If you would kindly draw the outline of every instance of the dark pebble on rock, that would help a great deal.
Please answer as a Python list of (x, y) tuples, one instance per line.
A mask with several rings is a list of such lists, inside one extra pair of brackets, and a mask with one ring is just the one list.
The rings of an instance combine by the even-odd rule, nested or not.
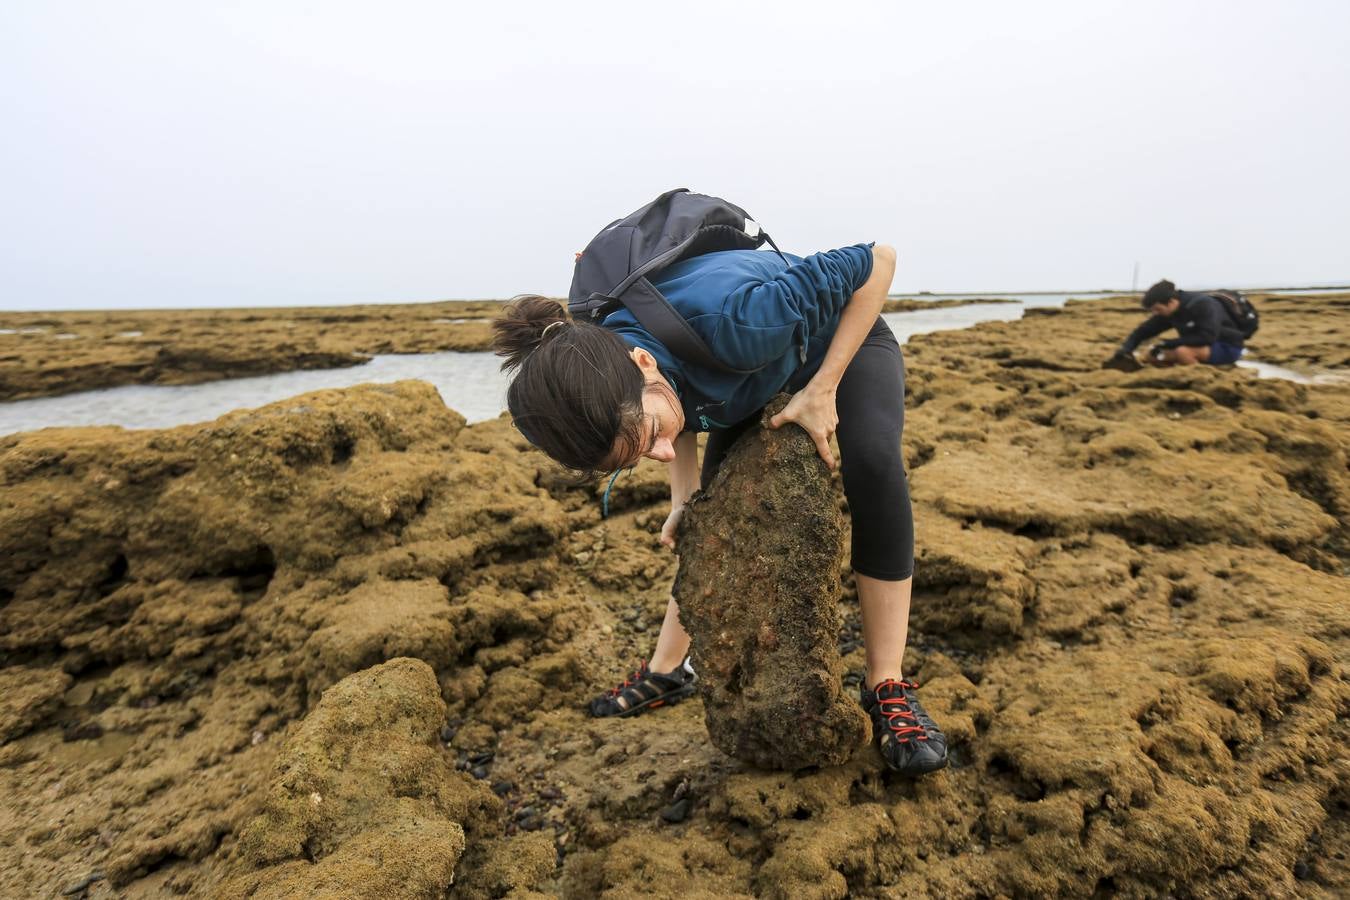
[(519, 825), (520, 829), (526, 831), (537, 831), (543, 824), (542, 820), (537, 816), (532, 816), (527, 818), (520, 820)]
[(561, 791), (557, 787), (549, 786), (542, 789), (539, 794), (542, 799), (549, 800), (556, 800), (561, 799), (562, 795)]
[(661, 810), (660, 817), (667, 822), (672, 823), (676, 823), (683, 822), (687, 817), (689, 813), (691, 805), (690, 799), (686, 797), (673, 803)]
[(63, 732), (63, 741), (68, 742), (79, 740), (92, 740), (101, 737), (104, 732), (102, 726), (95, 722), (86, 722), (67, 726)]
[(1308, 880), (1311, 874), (1308, 866), (1305, 861), (1299, 860), (1294, 864), (1293, 873), (1296, 879), (1301, 880)]
[(494, 759), (495, 753), (492, 751), (483, 751), (471, 755), (469, 758), (470, 763), (477, 765), (482, 765), (490, 763)]
[(514, 783), (510, 781), (496, 781), (491, 786), (493, 793), (499, 796), (504, 796), (514, 788)]
[(475, 766), (470, 770), (470, 774), (477, 779), (485, 779), (488, 775), (488, 771), (486, 767), (479, 765), (480, 766)]
[(448, 724), (440, 730), (440, 738), (442, 742), (447, 743), (451, 742), (457, 733), (457, 728)]

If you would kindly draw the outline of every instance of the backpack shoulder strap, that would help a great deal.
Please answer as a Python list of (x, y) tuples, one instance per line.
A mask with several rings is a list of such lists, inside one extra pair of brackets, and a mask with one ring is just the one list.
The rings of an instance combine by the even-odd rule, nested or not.
[(640, 324), (681, 360), (708, 369), (734, 374), (751, 374), (759, 369), (739, 369), (726, 365), (714, 357), (705, 343), (652, 284), (645, 278), (641, 278), (628, 287), (623, 297), (623, 303), (633, 314)]

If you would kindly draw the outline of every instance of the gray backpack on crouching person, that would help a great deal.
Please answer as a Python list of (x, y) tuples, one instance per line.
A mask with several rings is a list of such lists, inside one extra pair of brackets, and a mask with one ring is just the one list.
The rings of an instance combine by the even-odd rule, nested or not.
[(1220, 301), (1230, 319), (1245, 340), (1253, 336), (1259, 327), (1259, 315), (1253, 304), (1237, 290), (1224, 289), (1207, 291), (1209, 295)]
[(731, 368), (717, 360), (702, 340), (648, 278), (679, 261), (714, 251), (757, 249), (766, 242), (787, 262), (772, 239), (739, 207), (724, 200), (681, 189), (666, 192), (633, 213), (608, 225), (578, 254), (567, 306), (573, 318), (597, 323), (621, 306), (626, 307), (644, 328), (680, 359), (712, 370), (744, 375), (756, 371)]

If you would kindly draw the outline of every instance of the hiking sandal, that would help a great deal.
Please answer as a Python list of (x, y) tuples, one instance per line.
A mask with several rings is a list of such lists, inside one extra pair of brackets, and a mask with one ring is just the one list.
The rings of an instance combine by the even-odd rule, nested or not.
[(680, 666), (668, 673), (652, 672), (645, 661), (620, 685), (593, 699), (588, 706), (592, 717), (624, 717), (639, 714), (647, 710), (674, 704), (694, 693), (698, 679), (687, 656)]
[(915, 693), (916, 683), (887, 679), (877, 684), (874, 690), (867, 689), (865, 680), (860, 686), (860, 698), (863, 708), (871, 717), (874, 735), (884, 762), (892, 770), (911, 777), (926, 774), (945, 767), (948, 763), (947, 738), (920, 703)]

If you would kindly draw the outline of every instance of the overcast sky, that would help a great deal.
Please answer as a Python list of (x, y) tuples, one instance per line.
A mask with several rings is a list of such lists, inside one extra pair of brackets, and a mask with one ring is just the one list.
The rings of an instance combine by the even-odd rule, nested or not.
[(600, 227), (674, 186), (722, 195), (747, 208), (787, 250), (803, 253), (870, 239), (895, 244), (900, 254), (896, 291), (1129, 288), (1136, 260), (1141, 287), (1165, 275), (1185, 287), (1350, 282), (1350, 3), (1343, 2), (745, 3), (595, 3), (79, 2), (4, 0), (0, 19), (0, 309), (333, 304), (566, 293), (574, 255)]

